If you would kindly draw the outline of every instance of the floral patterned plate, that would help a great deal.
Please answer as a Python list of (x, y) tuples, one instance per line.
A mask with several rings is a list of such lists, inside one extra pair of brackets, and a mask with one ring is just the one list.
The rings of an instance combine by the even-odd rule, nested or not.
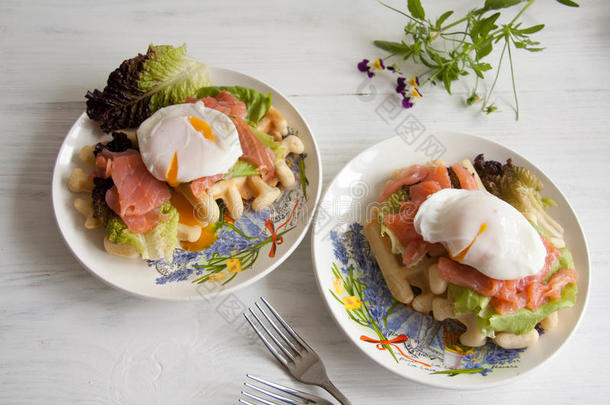
[(268, 209), (262, 212), (255, 212), (246, 206), (244, 215), (234, 222), (226, 220), (218, 232), (216, 242), (203, 252), (190, 252), (177, 248), (172, 263), (127, 259), (107, 254), (103, 247), (104, 229), (87, 230), (83, 225), (85, 219), (73, 207), (74, 199), (79, 196), (70, 192), (67, 187), (68, 179), (73, 168), (82, 165), (78, 158), (79, 151), (85, 145), (91, 145), (99, 142), (103, 134), (97, 125), (82, 114), (68, 133), (59, 152), (54, 171), (52, 186), (53, 204), (59, 229), (76, 258), (90, 271), (112, 286), (140, 296), (171, 300), (193, 300), (226, 293), (248, 285), (263, 277), (279, 266), (296, 248), (304, 236), (311, 222), (316, 205), (320, 197), (322, 173), (317, 145), (306, 122), (293, 105), (280, 93), (265, 83), (240, 73), (224, 69), (209, 67), (212, 82), (221, 85), (237, 85), (253, 88), (263, 93), (272, 92), (273, 104), (287, 119), (290, 132), (301, 138), (305, 146), (306, 158), (287, 160), (299, 180), (296, 186), (283, 192), (282, 196)]
[[(530, 371), (554, 355), (573, 333), (585, 309), (589, 288), (589, 259), (587, 245), (580, 225), (570, 205), (554, 184), (538, 169), (517, 153), (491, 141), (464, 134), (443, 132), (420, 136), (416, 143), (410, 138), (396, 136), (379, 143), (359, 154), (333, 180), (319, 206), (312, 235), (312, 251), (318, 285), (331, 314), (353, 343), (376, 362), (398, 375), (421, 383), (444, 388), (477, 389), (501, 383)], [(490, 343), (478, 348), (465, 347), (459, 344), (458, 338), (464, 327), (455, 320), (439, 322), (395, 301), (389, 292), (368, 244), (362, 233), (363, 226), (372, 215), (372, 210), (384, 184), (395, 169), (434, 159), (454, 162), (473, 157), (483, 152), (488, 159), (503, 160), (511, 157), (516, 164), (529, 168), (545, 185), (543, 194), (555, 200), (559, 205), (550, 209), (550, 213), (565, 229), (566, 242), (572, 253), (579, 276), (577, 302), (572, 308), (560, 311), (560, 326), (542, 335), (537, 345), (526, 350), (507, 350)]]

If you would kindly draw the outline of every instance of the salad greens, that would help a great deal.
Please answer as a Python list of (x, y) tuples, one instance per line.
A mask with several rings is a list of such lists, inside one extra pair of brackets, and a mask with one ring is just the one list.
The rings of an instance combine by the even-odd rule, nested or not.
[(253, 89), (239, 86), (209, 86), (201, 88), (197, 91), (197, 98), (209, 97), (213, 97), (223, 90), (229, 91), (235, 97), (246, 104), (247, 110), (247, 120), (256, 125), (265, 115), (271, 107), (272, 98), (271, 93), (263, 94)]
[(232, 168), (228, 175), (224, 176), (232, 178), (248, 176), (255, 175), (259, 175), (260, 173), (256, 167), (250, 163), (240, 159), (236, 163)]
[[(576, 284), (569, 284), (563, 287), (561, 299), (551, 300), (534, 311), (524, 308), (510, 314), (504, 315), (498, 314), (490, 304), (491, 298), (482, 295), (468, 287), (462, 287), (449, 283), (448, 290), (454, 301), (454, 310), (456, 314), (471, 312), (476, 313), (480, 331), (490, 337), (494, 337), (496, 332), (509, 332), (517, 334), (529, 333), (536, 325), (550, 314), (560, 309), (573, 306), (576, 298), (577, 288)], [(561, 254), (550, 270), (548, 278), (561, 268), (574, 268), (571, 253), (565, 248), (561, 250)]]
[(186, 98), (195, 94), (200, 87), (208, 86), (210, 81), (206, 65), (186, 56), (186, 44), (179, 47), (174, 47), (167, 45), (155, 46), (151, 44), (145, 55), (139, 54), (135, 57), (124, 61), (119, 68), (112, 72), (103, 91), (97, 89), (87, 92), (87, 113), (90, 118), (98, 122), (104, 131), (136, 127), (158, 109), (170, 105), (184, 102)]
[(549, 206), (556, 205), (553, 200), (541, 197), (542, 183), (532, 172), (525, 168), (513, 165), (509, 158), (505, 164), (494, 161), (486, 161), (482, 153), (474, 159), (474, 166), (486, 189), (493, 194), (512, 205), (524, 215), (529, 221), (542, 230), (544, 235), (553, 241), (557, 246), (566, 246), (563, 237), (563, 228), (545, 211)]
[(273, 137), (261, 131), (259, 131), (254, 128), (252, 128), (253, 131), (260, 140), (268, 147), (272, 150), (275, 156), (275, 162), (285, 159), (288, 151), (281, 142), (275, 141)]
[(177, 227), (179, 218), (179, 214), (176, 208), (169, 201), (160, 207), (161, 213), (167, 215), (167, 220), (159, 223), (155, 228), (143, 234), (136, 234), (129, 230), (121, 218), (115, 214), (110, 215), (106, 225), (106, 229), (108, 237), (111, 242), (119, 244), (128, 243), (134, 246), (143, 259), (150, 260), (164, 259), (170, 263), (173, 256), (173, 252), (178, 243), (177, 234)]

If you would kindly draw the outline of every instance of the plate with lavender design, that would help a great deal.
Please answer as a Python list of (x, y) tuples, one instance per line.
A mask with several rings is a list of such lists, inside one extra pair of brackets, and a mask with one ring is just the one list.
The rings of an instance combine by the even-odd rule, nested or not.
[[(443, 388), (466, 389), (478, 389), (499, 384), (529, 372), (558, 352), (575, 330), (585, 309), (590, 279), (588, 249), (582, 229), (576, 216), (566, 199), (546, 175), (518, 153), (491, 141), (470, 135), (448, 132), (421, 135), (416, 141), (397, 136), (374, 145), (357, 156), (336, 176), (319, 205), (312, 233), (312, 252), (318, 286), (332, 316), (354, 345), (380, 365), (401, 376), (420, 383)], [(558, 204), (548, 211), (564, 228), (566, 245), (570, 248), (578, 278), (578, 293), (574, 306), (560, 311), (558, 327), (541, 334), (537, 344), (527, 349), (504, 349), (489, 341), (479, 348), (461, 345), (459, 338), (466, 328), (455, 319), (447, 319), (441, 322), (394, 299), (388, 289), (368, 242), (363, 233), (363, 227), (375, 214), (376, 201), (388, 179), (396, 169), (437, 159), (447, 162), (460, 162), (467, 158), (471, 159), (483, 152), (486, 158), (501, 161), (511, 158), (515, 164), (530, 169), (544, 184), (543, 195), (552, 199)]]
[(284, 190), (278, 200), (264, 211), (256, 212), (245, 202), (244, 215), (234, 220), (225, 214), (216, 225), (216, 238), (212, 245), (202, 251), (192, 252), (176, 247), (172, 262), (129, 259), (111, 255), (104, 250), (103, 241), (105, 233), (104, 229), (85, 229), (84, 218), (74, 207), (75, 198), (87, 198), (85, 194), (77, 195), (68, 191), (68, 181), (73, 168), (84, 166), (79, 157), (80, 148), (109, 138), (83, 113), (75, 123), (67, 135), (59, 152), (54, 171), (52, 185), (53, 205), (59, 229), (72, 252), (85, 268), (112, 286), (139, 296), (169, 300), (194, 300), (227, 293), (251, 284), (273, 271), (297, 248), (307, 231), (320, 196), (322, 172), (317, 144), (305, 120), (293, 105), (279, 92), (265, 83), (244, 74), (225, 69), (209, 67), (209, 73), (213, 83), (249, 87), (264, 93), (272, 93), (273, 104), (287, 119), (289, 133), (300, 138), (304, 145), (305, 154), (301, 155), (288, 155), (286, 162), (295, 175), (296, 183), (294, 187)]

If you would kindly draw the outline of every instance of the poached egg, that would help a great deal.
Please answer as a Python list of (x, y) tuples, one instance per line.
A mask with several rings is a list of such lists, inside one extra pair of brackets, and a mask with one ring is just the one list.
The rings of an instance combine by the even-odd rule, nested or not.
[(172, 105), (158, 110), (140, 125), (137, 131), (138, 144), (144, 163), (151, 174), (160, 181), (166, 181), (173, 187), (199, 178), (228, 172), (243, 153), (236, 127), (228, 116), (218, 111), (207, 107), (200, 101), (196, 103)]
[(546, 249), (539, 234), (521, 213), (508, 203), (486, 191), (480, 190), (444, 189), (431, 195), (421, 204), (414, 220), (415, 230), (429, 243), (441, 243), (448, 251), (453, 260), (471, 266), (491, 278), (502, 280), (515, 280), (540, 272), (544, 265), (546, 256)]

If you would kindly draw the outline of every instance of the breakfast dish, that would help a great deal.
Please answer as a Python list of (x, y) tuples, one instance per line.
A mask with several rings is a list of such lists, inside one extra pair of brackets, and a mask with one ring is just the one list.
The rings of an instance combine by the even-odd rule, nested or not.
[[(87, 114), (105, 129), (112, 130), (112, 140), (84, 146), (79, 154), (82, 161), (90, 164), (89, 172), (77, 167), (71, 172), (68, 188), (75, 193), (91, 193), (91, 201), (77, 199), (74, 206), (86, 216), (85, 223), (86, 228), (105, 227), (104, 246), (108, 253), (131, 258), (140, 256), (144, 259), (172, 261), (175, 248), (179, 246), (188, 251), (201, 251), (214, 243), (222, 209), (234, 221), (243, 215), (245, 201), (251, 200), (251, 207), (256, 211), (264, 211), (281, 196), (282, 190), (296, 185), (295, 175), (286, 162), (289, 154), (297, 160), (304, 152), (304, 145), (296, 135), (289, 135), (287, 121), (276, 108), (270, 113), (272, 97), (244, 87), (212, 87), (204, 64), (188, 60), (188, 71), (195, 71), (189, 83), (171, 84), (175, 87), (187, 86), (170, 93), (170, 97), (152, 102), (152, 98), (159, 95), (152, 90), (151, 101), (145, 104), (146, 112), (134, 109), (133, 102), (116, 107), (117, 95), (117, 76), (124, 73), (125, 66), (137, 66), (136, 59), (144, 57), (149, 65), (142, 67), (138, 78), (155, 73), (159, 66), (182, 62), (179, 48), (151, 46), (147, 54), (126, 61), (110, 76), (105, 90), (87, 93)], [(119, 129), (123, 125), (133, 125), (135, 130)], [(271, 128), (275, 130), (272, 134), (263, 131)], [(263, 118), (263, 127), (257, 126)], [(190, 96), (180, 98), (180, 93)]]
[(87, 93), (87, 112), (78, 119), (68, 133), (58, 154), (53, 176), (53, 206), (59, 228), (71, 251), (87, 269), (113, 286), (137, 295), (172, 300), (197, 299), (211, 295), (224, 294), (247, 285), (269, 273), (286, 259), (302, 239), (311, 221), (320, 196), (321, 170), (317, 145), (305, 120), (282, 94), (264, 83), (241, 73), (205, 65), (187, 56), (185, 47), (151, 46), (147, 53), (125, 61), (110, 75), (106, 88)]
[(351, 160), (330, 184), (320, 203), (312, 235), (312, 247), (316, 279), (331, 314), (351, 342), (374, 361), (402, 377), (437, 387), (461, 389), (478, 389), (496, 385), (525, 374), (551, 358), (568, 340), (582, 317), (589, 291), (589, 261), (586, 242), (577, 218), (566, 199), (548, 177), (533, 164), (513, 150), (483, 138), (452, 132), (423, 133), (417, 140), (396, 136), (374, 145)]
[(537, 343), (540, 329), (548, 331), (558, 326), (558, 310), (573, 306), (576, 299), (576, 282), (578, 278), (570, 252), (565, 246), (562, 227), (545, 212), (546, 206), (555, 205), (554, 201), (541, 197), (542, 184), (528, 169), (514, 165), (509, 158), (505, 164), (486, 160), (481, 153), (472, 161), (468, 159), (449, 165), (441, 161), (433, 161), (423, 165), (413, 165), (396, 171), (381, 193), (378, 215), (365, 225), (364, 232), (390, 290), (396, 300), (424, 314), (431, 314), (437, 320), (456, 319), (467, 327), (459, 338), (462, 345), (473, 347), (483, 346), (489, 337), (499, 346), (508, 349), (529, 347)]

